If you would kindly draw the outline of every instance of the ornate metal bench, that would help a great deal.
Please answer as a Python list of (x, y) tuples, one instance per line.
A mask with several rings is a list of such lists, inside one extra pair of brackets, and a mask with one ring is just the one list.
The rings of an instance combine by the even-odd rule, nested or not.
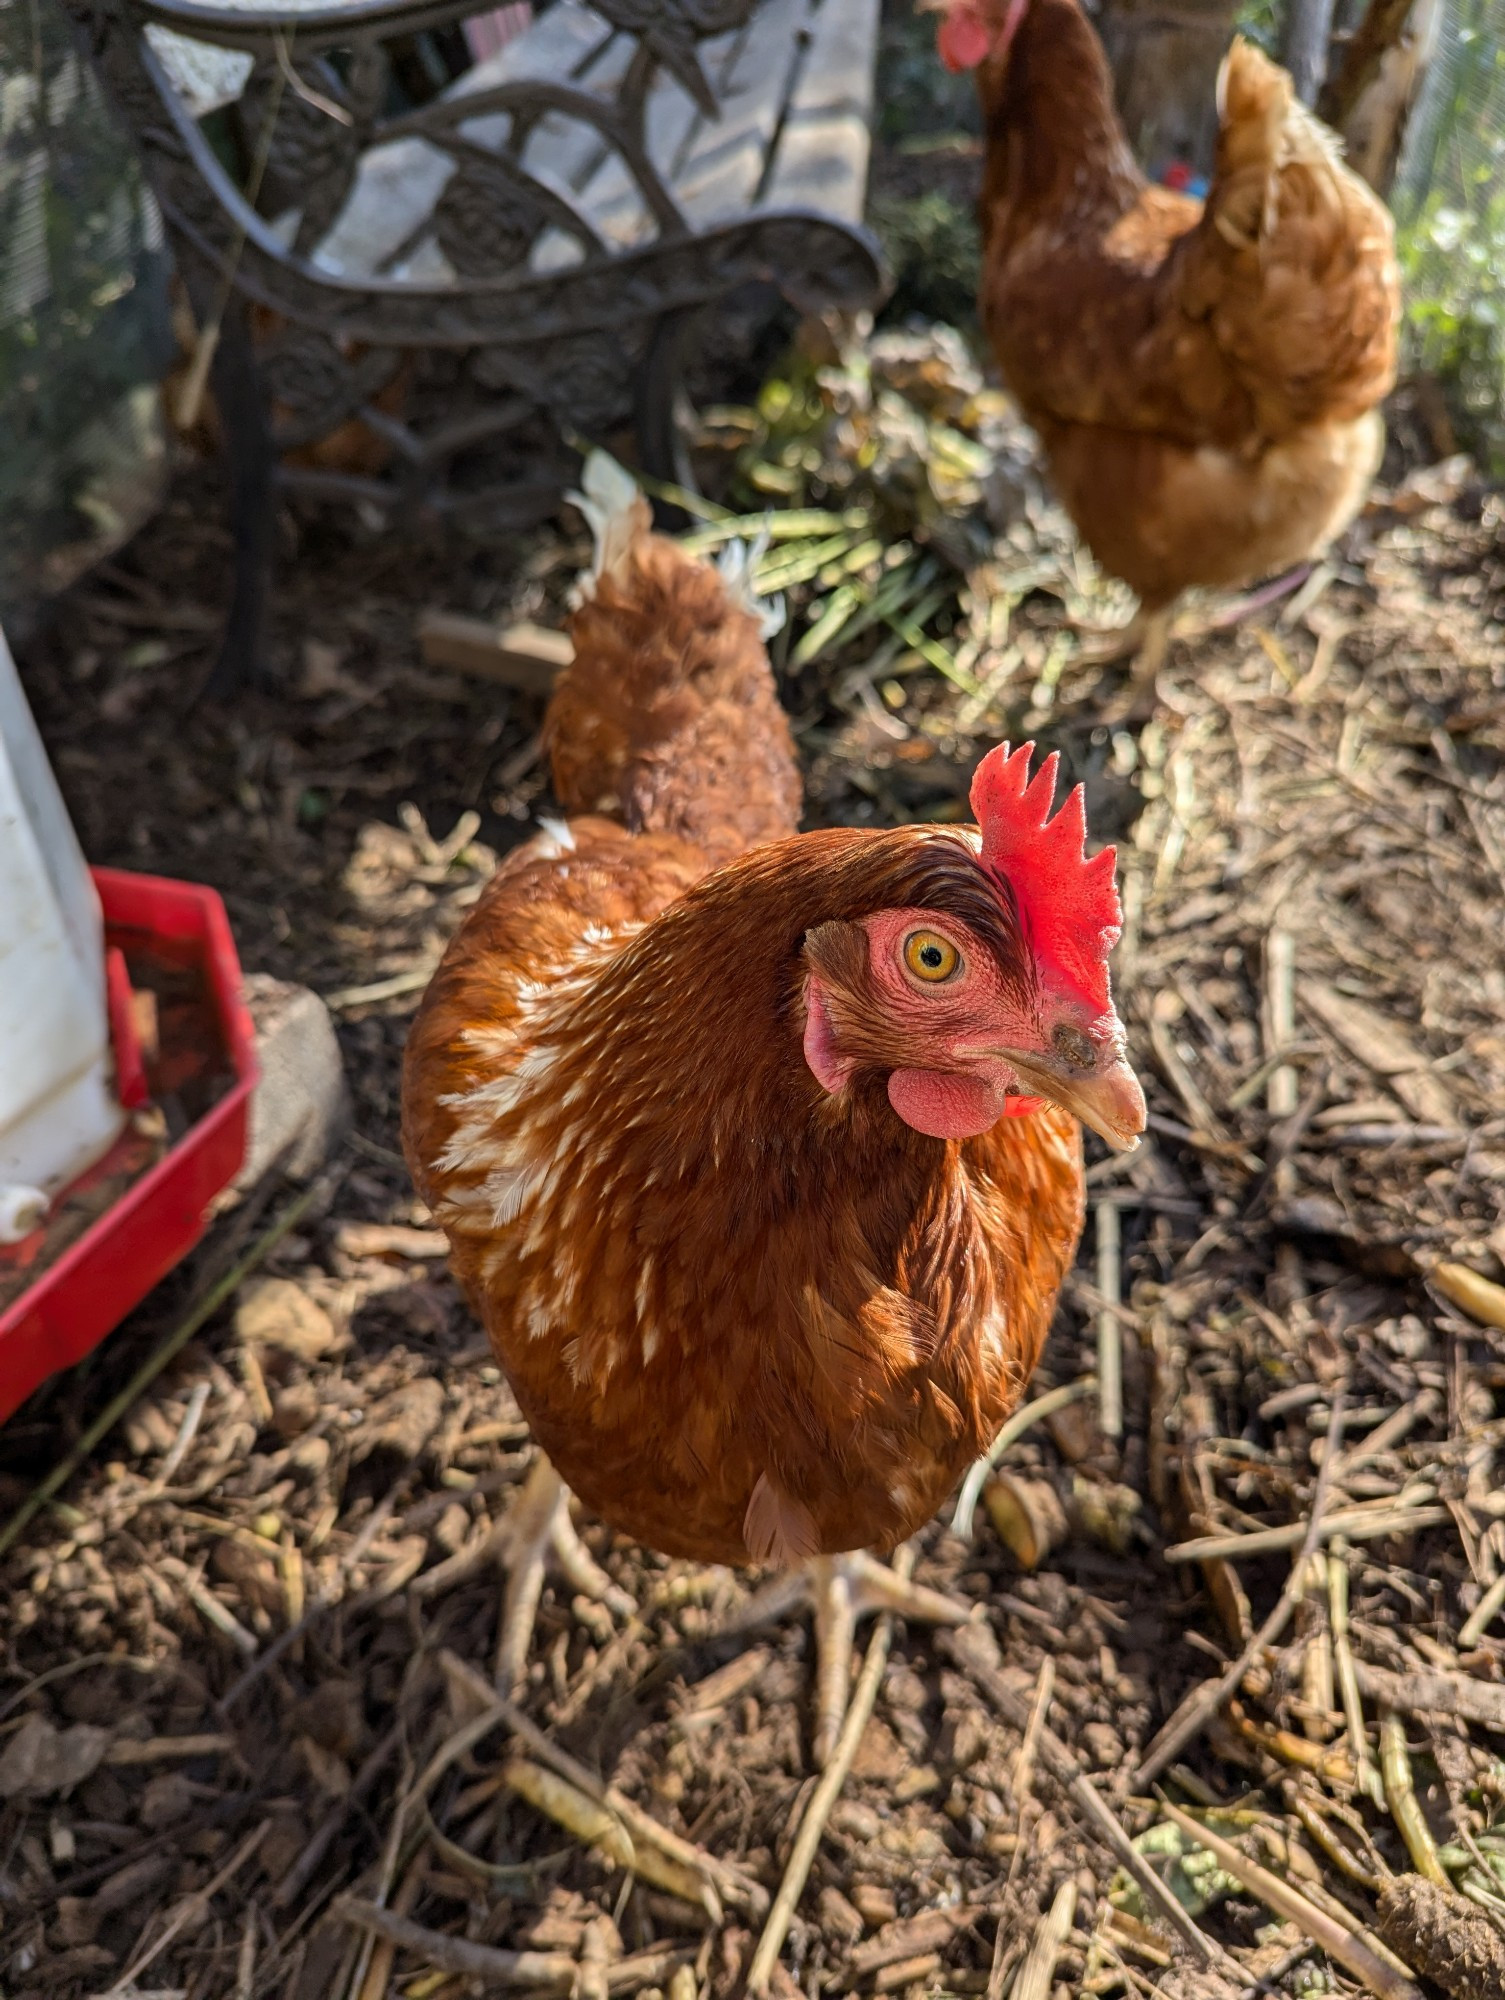
[(352, 501), (394, 523), (429, 510), (490, 535), (542, 516), (574, 473), (566, 435), (597, 436), (634, 418), (649, 469), (674, 476), (674, 396), (697, 318), (753, 283), (773, 286), (799, 308), (871, 306), (883, 293), (878, 248), (862, 225), (878, 0), (554, 0), (521, 36), (429, 97), (415, 84), (414, 36), (452, 27), (477, 9), (464, 0), (68, 0), (140, 142), (200, 327), (217, 331), (210, 381), (229, 447), (238, 574), (226, 642), (209, 687), (228, 693), (254, 671), (260, 657), (276, 487)]

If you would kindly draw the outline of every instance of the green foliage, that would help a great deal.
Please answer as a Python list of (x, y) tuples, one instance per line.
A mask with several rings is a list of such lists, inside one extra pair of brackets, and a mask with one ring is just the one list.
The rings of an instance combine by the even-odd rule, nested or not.
[(1407, 366), (1433, 374), (1446, 390), (1462, 437), (1472, 451), (1496, 470), (1505, 470), (1505, 54), (1498, 31), (1499, 0), (1459, 0), (1455, 33), (1439, 52), (1436, 87), (1409, 152), (1396, 200), (1399, 255), (1406, 293), (1405, 338)]
[(0, 7), (0, 437), (0, 610), (9, 610), (48, 585), (53, 552), (119, 538), (134, 468), (152, 448), (149, 408), (153, 385), (171, 354), (160, 227), (145, 197), (142, 173), (56, 0), (36, 0), (29, 7)]
[(900, 0), (900, 4), (886, 6), (880, 34), (876, 95), (878, 131), (883, 140), (897, 145), (917, 132), (981, 132), (981, 121), (974, 79), (968, 74), (952, 74), (940, 63), (936, 50), (937, 16), (913, 5), (913, 0)]
[(942, 190), (931, 190), (909, 199), (877, 197), (872, 203), (870, 218), (894, 277), (894, 290), (884, 314), (887, 319), (903, 319), (913, 314), (964, 328), (974, 323), (981, 268), (980, 243), (975, 214)]
[(1492, 193), (1476, 210), (1458, 206), (1441, 193), (1429, 197), (1418, 216), (1399, 231), (1398, 248), (1406, 286), (1405, 339), (1409, 366), (1434, 375), (1448, 392), (1456, 420), (1472, 447), (1497, 468), (1505, 465), (1505, 192)]
[(1281, 34), (1286, 8), (1283, 0), (1240, 0), (1236, 15), (1235, 25), (1238, 32), (1257, 45), (1272, 58), (1278, 59)]

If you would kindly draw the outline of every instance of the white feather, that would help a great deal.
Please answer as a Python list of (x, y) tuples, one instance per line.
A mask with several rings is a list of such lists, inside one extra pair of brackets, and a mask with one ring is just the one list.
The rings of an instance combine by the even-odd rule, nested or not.
[(593, 448), (585, 460), (580, 489), (568, 492), (565, 497), (579, 509), (591, 528), (595, 545), (592, 578), (598, 578), (615, 564), (649, 523), (648, 506), (631, 475), (603, 449)]
[(758, 619), (762, 636), (766, 640), (776, 634), (785, 624), (786, 608), (782, 594), (764, 600), (757, 595), (753, 580), (757, 567), (769, 545), (770, 533), (767, 522), (750, 545), (737, 538), (730, 539), (720, 551), (716, 565), (730, 596), (742, 607)]

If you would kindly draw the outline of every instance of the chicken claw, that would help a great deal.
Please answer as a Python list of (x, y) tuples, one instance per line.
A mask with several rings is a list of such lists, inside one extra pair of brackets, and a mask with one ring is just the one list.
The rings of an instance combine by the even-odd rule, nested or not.
[(513, 1694), (521, 1685), (546, 1572), (551, 1558), (577, 1592), (603, 1604), (619, 1616), (628, 1616), (637, 1608), (633, 1597), (618, 1587), (590, 1555), (575, 1530), (569, 1515), (570, 1492), (549, 1460), (540, 1454), (519, 1496), (503, 1521), (495, 1551), (508, 1569), (495, 1665), (496, 1686)]
[(859, 1619), (885, 1609), (905, 1618), (933, 1624), (960, 1625), (973, 1615), (970, 1607), (937, 1591), (907, 1580), (864, 1550), (848, 1554), (816, 1557), (802, 1568), (782, 1574), (761, 1589), (722, 1629), (723, 1636), (775, 1622), (808, 1605), (814, 1611), (816, 1636), (815, 1719), (812, 1747), (817, 1766), (825, 1766), (837, 1739), (847, 1706), (854, 1632)]

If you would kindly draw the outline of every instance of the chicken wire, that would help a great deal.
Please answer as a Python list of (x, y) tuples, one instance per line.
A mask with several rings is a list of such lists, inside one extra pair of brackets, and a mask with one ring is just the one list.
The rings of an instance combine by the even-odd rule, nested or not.
[(166, 289), (166, 255), (160, 220), (134, 156), (57, 0), (0, 0), (0, 616), (14, 636), (43, 601), (133, 531), (159, 499), (165, 460), (157, 384), (172, 352)]

